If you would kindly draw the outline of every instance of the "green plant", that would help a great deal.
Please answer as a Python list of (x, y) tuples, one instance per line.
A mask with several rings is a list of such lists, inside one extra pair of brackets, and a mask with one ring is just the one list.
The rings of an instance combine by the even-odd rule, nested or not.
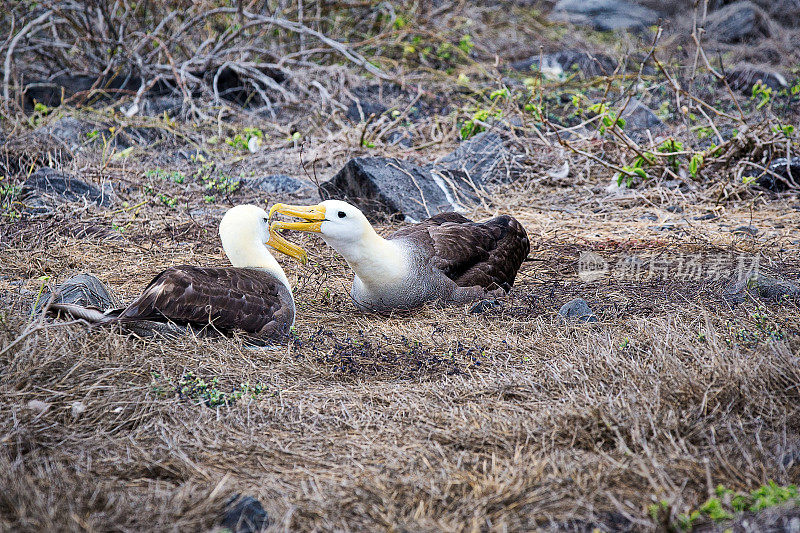
[(781, 133), (787, 138), (791, 138), (794, 133), (795, 129), (794, 125), (785, 124), (787, 125), (778, 124), (772, 128), (775, 133)]
[(268, 391), (267, 386), (261, 383), (252, 384), (248, 382), (241, 382), (239, 386), (228, 392), (220, 390), (218, 377), (214, 377), (207, 381), (197, 376), (192, 371), (186, 371), (175, 385), (171, 380), (164, 380), (159, 373), (150, 373), (153, 381), (152, 389), (159, 397), (168, 397), (173, 395), (212, 407), (217, 407), (225, 405), (232, 405), (246, 396), (256, 398)]
[(464, 34), (461, 38), (459, 42), (458, 46), (464, 53), (468, 55), (474, 47), (474, 43), (472, 41), (472, 37), (468, 34)]
[(261, 129), (250, 127), (245, 127), (241, 133), (238, 133), (232, 137), (229, 137), (225, 139), (226, 144), (243, 152), (251, 151), (255, 151), (261, 143), (265, 136)]
[(503, 115), (502, 111), (498, 110), (490, 110), (482, 108), (474, 112), (471, 118), (465, 121), (461, 126), (459, 131), (461, 138), (465, 140), (485, 130), (485, 126), (484, 125), (490, 117), (501, 118)]
[(769, 104), (773, 96), (773, 89), (768, 86), (760, 80), (753, 85), (751, 99), (754, 99), (758, 101), (756, 108), (760, 109)]

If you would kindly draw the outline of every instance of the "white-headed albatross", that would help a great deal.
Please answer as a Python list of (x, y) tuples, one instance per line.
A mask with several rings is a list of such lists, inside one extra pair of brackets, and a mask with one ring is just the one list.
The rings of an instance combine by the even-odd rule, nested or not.
[(122, 329), (137, 332), (158, 332), (166, 334), (193, 331), (203, 334), (229, 334), (237, 330), (253, 341), (278, 340), (287, 334), (295, 319), (295, 306), (288, 278), (265, 244), (304, 263), (306, 259), (305, 251), (286, 241), (276, 233), (270, 231), (268, 215), (263, 209), (253, 205), (239, 205), (228, 210), (220, 223), (219, 233), (223, 248), (232, 266), (228, 267), (205, 267), (184, 265), (167, 268), (155, 277), (138, 298), (125, 308), (102, 310), (90, 306), (58, 302), (56, 290), (56, 302), (50, 306), (50, 310), (62, 310), (93, 323), (119, 325)]
[(383, 312), (417, 307), (430, 300), (460, 303), (501, 295), (509, 291), (520, 267), (530, 250), (529, 240), (523, 226), (513, 217), (505, 215), (480, 223), (473, 222), (458, 213), (443, 213), (396, 231), (388, 239), (380, 237), (359, 209), (343, 201), (328, 200), (314, 206), (273, 205), (270, 210), (270, 219), (275, 212), (303, 219), (304, 222), (273, 221), (271, 227), (273, 232), (285, 229), (319, 233), (325, 242), (341, 254), (355, 273), (351, 294), (356, 305), (362, 309)]

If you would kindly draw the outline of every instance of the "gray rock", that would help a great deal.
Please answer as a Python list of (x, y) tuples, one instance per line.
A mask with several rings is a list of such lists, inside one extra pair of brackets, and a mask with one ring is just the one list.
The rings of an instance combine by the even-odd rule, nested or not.
[(723, 298), (731, 304), (735, 305), (743, 302), (748, 294), (754, 297), (760, 297), (768, 300), (777, 301), (788, 299), (800, 302), (800, 287), (794, 282), (765, 274), (759, 271), (753, 271), (735, 281), (723, 290)]
[(387, 111), (388, 109), (385, 105), (379, 102), (372, 100), (363, 99), (352, 102), (349, 104), (345, 114), (347, 118), (355, 122), (365, 122), (371, 115), (375, 115), (376, 118)]
[(575, 50), (566, 50), (550, 54), (536, 55), (526, 59), (510, 63), (509, 68), (523, 72), (531, 72), (532, 69), (553, 72), (562, 72), (566, 75), (575, 72), (579, 72), (586, 77), (594, 77), (609, 74), (615, 70), (617, 63), (613, 58), (604, 54), (596, 54)]
[[(115, 135), (110, 130), (108, 124), (98, 124), (85, 121), (72, 117), (67, 116), (59, 119), (51, 124), (37, 129), (35, 134), (46, 141), (56, 142), (73, 152), (77, 152), (87, 145), (94, 143), (102, 143), (104, 137), (111, 147), (118, 149), (123, 149), (136, 145), (147, 145), (152, 143), (161, 135), (161, 131), (155, 128), (119, 128)], [(91, 132), (97, 132), (96, 136), (90, 137)]]
[(42, 127), (36, 130), (36, 135), (47, 140), (56, 142), (72, 151), (77, 151), (89, 142), (87, 135), (91, 132), (96, 129), (96, 125), (68, 116), (60, 118), (51, 124)]
[(657, 12), (647, 8), (621, 0), (559, 0), (550, 15), (552, 21), (567, 22), (577, 25), (589, 26), (601, 31), (629, 30), (640, 30), (657, 23), (659, 17)]
[(755, 41), (772, 35), (771, 25), (768, 15), (751, 1), (747, 0), (741, 0), (728, 5), (717, 11), (711, 13), (708, 17), (706, 23), (706, 35), (710, 38), (725, 43), (735, 43)]
[(642, 142), (648, 140), (647, 130), (649, 130), (652, 136), (656, 134), (666, 126), (651, 109), (635, 98), (631, 98), (621, 116), (626, 122), (624, 130), (632, 139), (638, 142)]
[(598, 318), (594, 314), (586, 301), (580, 298), (576, 298), (565, 304), (559, 309), (558, 313), (563, 319), (587, 323), (593, 322), (597, 322)]
[(222, 520), (222, 526), (234, 533), (256, 533), (262, 530), (269, 525), (270, 521), (267, 513), (260, 502), (256, 499), (250, 496), (242, 497), (236, 493), (226, 504)]
[(242, 179), (240, 183), (243, 187), (272, 194), (277, 193), (292, 193), (309, 186), (304, 182), (294, 177), (282, 174), (275, 174), (266, 176)]
[(441, 212), (458, 211), (465, 205), (473, 204), (477, 199), (467, 177), (460, 173), (443, 169), (432, 172), (412, 163), (392, 158), (355, 158), (348, 162), (343, 169), (328, 181), (321, 184), (321, 195), (326, 199), (340, 199), (355, 204), (372, 220), (388, 216), (401, 220), (418, 221)]
[(101, 189), (69, 175), (48, 167), (43, 167), (36, 171), (23, 183), (21, 197), (29, 207), (28, 212), (39, 213), (50, 211), (56, 204), (66, 202), (82, 202), (86, 201), (105, 207), (112, 205), (113, 192), (109, 186)]
[(168, 96), (162, 96), (143, 99), (140, 105), (140, 114), (144, 116), (159, 117), (165, 113), (169, 116), (175, 116), (182, 109), (183, 103), (183, 99), (178, 97)]
[(429, 169), (435, 169), (439, 168), (464, 173), (473, 183), (482, 188), (483, 185), (494, 183), (507, 183), (513, 181), (519, 175), (520, 167), (518, 160), (520, 156), (509, 149), (500, 133), (496, 131), (484, 131), (460, 143), (456, 150), (436, 161)]
[(753, 275), (748, 279), (747, 284), (748, 289), (756, 293), (763, 298), (775, 300), (787, 299), (800, 300), (800, 286), (790, 281), (769, 276), (759, 272)]

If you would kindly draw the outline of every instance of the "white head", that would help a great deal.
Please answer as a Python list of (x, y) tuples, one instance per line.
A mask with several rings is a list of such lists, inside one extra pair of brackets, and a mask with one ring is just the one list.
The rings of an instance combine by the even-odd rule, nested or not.
[(327, 200), (313, 206), (292, 206), (284, 204), (275, 204), (270, 210), (270, 216), (275, 212), (304, 219), (307, 222), (277, 222), (273, 224), (274, 228), (297, 230), (301, 231), (319, 233), (328, 244), (337, 249), (365, 241), (377, 235), (363, 213), (356, 207), (346, 202), (338, 200)]
[(270, 216), (275, 212), (304, 219), (306, 222), (289, 222), (277, 221), (272, 223), (271, 230), (285, 229), (319, 233), (328, 244), (339, 252), (362, 280), (376, 283), (380, 283), (391, 277), (401, 276), (406, 270), (400, 252), (395, 244), (380, 237), (360, 210), (347, 202), (336, 200), (327, 200), (313, 206), (294, 206), (283, 204), (274, 204), (270, 210)]
[(269, 230), (268, 215), (266, 211), (254, 205), (240, 205), (229, 209), (224, 215), (219, 227), (219, 233), (223, 248), (232, 266), (242, 268), (257, 268), (267, 270), (284, 282), (288, 288), (289, 283), (283, 270), (268, 250), (266, 244), (303, 262), (305, 258), (305, 252), (300, 248), (287, 242)]

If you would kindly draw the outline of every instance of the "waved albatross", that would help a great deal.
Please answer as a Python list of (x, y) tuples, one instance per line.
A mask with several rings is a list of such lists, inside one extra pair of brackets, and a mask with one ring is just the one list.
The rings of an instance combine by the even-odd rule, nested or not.
[[(205, 335), (227, 334), (240, 330), (251, 341), (277, 340), (286, 335), (294, 322), (295, 306), (289, 282), (282, 268), (269, 251), (265, 243), (305, 264), (306, 252), (269, 230), (268, 213), (255, 205), (239, 205), (228, 210), (220, 223), (219, 233), (224, 251), (232, 267), (203, 267), (184, 265), (167, 268), (155, 277), (138, 298), (126, 307), (103, 311), (95, 307), (57, 301), (50, 306), (50, 310), (63, 310), (76, 317), (98, 324), (119, 325), (122, 329), (141, 334), (174, 334), (192, 331)], [(78, 276), (84, 286), (77, 290), (62, 286), (55, 294), (83, 292), (84, 300), (88, 291), (95, 301), (114, 301), (99, 280), (95, 284), (86, 276)]]
[(304, 222), (273, 221), (271, 227), (273, 232), (285, 229), (319, 233), (325, 242), (341, 254), (355, 274), (350, 296), (359, 308), (380, 312), (417, 307), (430, 300), (460, 303), (501, 295), (509, 291), (517, 273), (530, 248), (528, 237), (522, 225), (512, 217), (505, 215), (478, 224), (457, 213), (443, 213), (401, 229), (386, 239), (378, 235), (360, 210), (344, 201), (328, 200), (314, 206), (273, 205), (270, 210), (270, 219), (275, 212), (304, 219)]

